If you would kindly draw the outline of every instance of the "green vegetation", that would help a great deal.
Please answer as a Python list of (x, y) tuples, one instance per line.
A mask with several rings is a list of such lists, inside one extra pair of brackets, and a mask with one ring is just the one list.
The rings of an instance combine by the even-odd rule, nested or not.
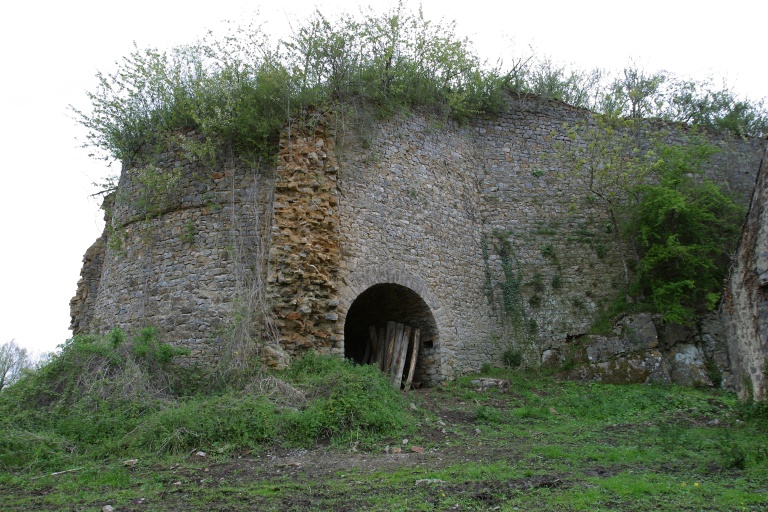
[(523, 361), (522, 354), (519, 350), (508, 349), (503, 352), (502, 357), (505, 367), (512, 369), (516, 369), (520, 367)]
[[(719, 149), (707, 143), (693, 130), (680, 144), (666, 144), (654, 137), (647, 144), (648, 132), (638, 119), (595, 116), (593, 124), (568, 128), (569, 137), (583, 143), (562, 148), (561, 156), (573, 165), (573, 171), (587, 177), (577, 199), (600, 207), (611, 222), (605, 228), (605, 242), (596, 240), (597, 232), (583, 238), (593, 244), (598, 259), (606, 258), (611, 243), (611, 253), (618, 255), (624, 270), (624, 288), (620, 295), (630, 295), (635, 304), (622, 299), (623, 311), (643, 309), (660, 313), (666, 322), (689, 323), (702, 313), (715, 307), (719, 298), (723, 278), (743, 220), (744, 210), (704, 175), (703, 170), (709, 158)], [(611, 306), (614, 314), (622, 312)]]
[(617, 73), (611, 73), (596, 69), (589, 71), (572, 70), (556, 64), (549, 58), (532, 58), (519, 60), (515, 69), (523, 90), (585, 108), (608, 117), (630, 119), (655, 118), (702, 127), (715, 131), (726, 131), (741, 137), (760, 137), (768, 133), (768, 115), (763, 100), (753, 101), (740, 97), (725, 85), (718, 86), (712, 78), (701, 80), (692, 80), (679, 77), (668, 71), (650, 72), (642, 69), (633, 61)]
[[(542, 375), (485, 367), (486, 376), (509, 380), (509, 389), (476, 390), (469, 375), (443, 388), (409, 392), (407, 402), (374, 371), (335, 359), (310, 355), (282, 374), (261, 378), (262, 392), (222, 392), (165, 400), (161, 409), (149, 404), (131, 417), (111, 399), (101, 403), (105, 413), (80, 416), (80, 424), (65, 422), (52, 405), (19, 406), (17, 399), (32, 389), (30, 376), (0, 393), (4, 436), (0, 442), (0, 492), (7, 510), (94, 509), (110, 504), (118, 510), (130, 508), (204, 510), (495, 510), (765, 510), (768, 475), (768, 435), (765, 404), (741, 404), (733, 394), (712, 390), (659, 386), (563, 382)], [(66, 358), (72, 344), (59, 357)]]
[(158, 341), (154, 327), (145, 328), (130, 338), (118, 327), (105, 336), (77, 336), (62, 346), (59, 353), (0, 394), (0, 426), (5, 434), (0, 443), (0, 465), (8, 471), (45, 471), (89, 461), (108, 460), (142, 454), (185, 453), (192, 449), (217, 450), (221, 453), (261, 449), (268, 446), (310, 446), (323, 440), (336, 444), (358, 440), (362, 445), (403, 430), (409, 418), (393, 386), (372, 367), (356, 367), (344, 360), (308, 354), (283, 376), (294, 384), (260, 372), (230, 377), (231, 384), (212, 374), (213, 370), (183, 365), (187, 352)]
[(630, 238), (635, 242), (639, 255), (635, 286), (636, 292), (647, 297), (666, 321), (681, 323), (691, 322), (705, 310), (712, 310), (719, 300), (726, 269), (739, 234), (745, 208), (737, 205), (713, 183), (701, 177), (701, 165), (716, 149), (705, 144), (694, 144), (687, 146), (665, 146), (660, 149), (656, 170), (659, 183), (639, 185), (636, 191), (638, 201), (630, 207), (630, 219), (627, 228)]
[(203, 135), (203, 142), (186, 142), (192, 155), (210, 160), (226, 149), (234, 149), (240, 158), (256, 159), (274, 154), (279, 129), (295, 116), (311, 122), (307, 108), (320, 108), (351, 115), (365, 105), (372, 105), (381, 116), (415, 106), (427, 106), (460, 119), (469, 115), (498, 112), (502, 108), (504, 77), (496, 70), (487, 70), (466, 39), (455, 36), (455, 23), (434, 23), (400, 5), (382, 15), (369, 10), (361, 19), (346, 15), (330, 21), (318, 10), (287, 40), (273, 45), (257, 25), (238, 27), (222, 38), (209, 36), (194, 44), (178, 47), (168, 52), (137, 49), (121, 61), (113, 74), (97, 74), (98, 88), (88, 94), (91, 111), (74, 109), (80, 123), (89, 130), (88, 145), (105, 157), (132, 163), (140, 153), (163, 152), (175, 130), (193, 128)]
[(500, 284), (502, 292), (503, 302), (505, 312), (513, 319), (518, 320), (523, 318), (524, 313), (521, 290), (523, 279), (521, 272), (515, 268), (517, 264), (510, 242), (505, 234), (499, 234), (497, 237), (497, 251), (501, 260), (502, 268), (505, 280)]
[[(241, 25), (220, 36), (210, 34), (196, 42), (165, 51), (138, 48), (118, 62), (113, 73), (97, 73), (97, 87), (87, 95), (91, 106), (86, 109), (72, 108), (78, 121), (88, 129), (86, 146), (94, 149), (98, 157), (118, 159), (129, 165), (146, 165), (173, 144), (182, 144), (190, 157), (209, 162), (233, 152), (247, 161), (263, 160), (274, 154), (279, 129), (292, 119), (311, 124), (313, 108), (337, 113), (340, 123), (354, 122), (370, 114), (383, 117), (415, 107), (428, 107), (460, 121), (474, 115), (496, 114), (505, 107), (505, 94), (536, 94), (617, 117), (655, 117), (729, 131), (742, 136), (759, 136), (767, 132), (768, 116), (761, 103), (740, 98), (729, 89), (713, 87), (712, 81), (681, 80), (666, 72), (647, 73), (632, 63), (616, 77), (602, 71), (573, 71), (554, 63), (549, 57), (513, 57), (508, 68), (490, 66), (474, 52), (469, 40), (457, 36), (455, 22), (434, 22), (400, 4), (382, 13), (368, 9), (357, 17), (347, 14), (331, 20), (318, 10), (294, 31), (289, 40), (271, 41), (258, 24)], [(178, 139), (175, 133), (192, 128), (201, 136), (196, 140)]]

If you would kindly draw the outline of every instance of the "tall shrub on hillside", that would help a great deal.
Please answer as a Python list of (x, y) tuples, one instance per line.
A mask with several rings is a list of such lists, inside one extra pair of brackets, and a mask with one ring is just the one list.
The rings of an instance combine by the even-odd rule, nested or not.
[(666, 322), (689, 323), (701, 312), (713, 309), (719, 299), (727, 266), (737, 239), (744, 211), (713, 183), (702, 177), (701, 165), (717, 150), (710, 145), (699, 143), (687, 146), (663, 146), (659, 151), (657, 169), (658, 183), (641, 185), (637, 191), (639, 199), (632, 209), (627, 233), (636, 245), (640, 258), (637, 266), (636, 291), (647, 297)]
[(32, 367), (32, 362), (26, 349), (17, 345), (13, 339), (9, 342), (0, 344), (0, 391), (17, 381), (22, 375), (25, 370)]

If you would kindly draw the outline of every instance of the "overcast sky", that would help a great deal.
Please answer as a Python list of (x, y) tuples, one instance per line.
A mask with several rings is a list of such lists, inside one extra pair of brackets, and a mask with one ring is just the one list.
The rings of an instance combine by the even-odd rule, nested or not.
[[(0, 200), (0, 343), (14, 340), (36, 352), (50, 351), (69, 337), (69, 301), (76, 289), (83, 253), (101, 233), (99, 202), (89, 197), (96, 189), (91, 185), (116, 170), (88, 158), (88, 152), (77, 145), (83, 133), (68, 114), (67, 105), (88, 108), (84, 91), (94, 89), (96, 71), (112, 72), (116, 60), (132, 51), (133, 46), (166, 48), (193, 41), (208, 29), (217, 31), (221, 21), (243, 19), (258, 10), (266, 32), (286, 36), (290, 20), (296, 26), (310, 14), (316, 4), (325, 12), (359, 11), (360, 1), (321, 2), (294, 0), (279, 8), (276, 2), (263, 3), (231, 0), (200, 1), (152, 0), (117, 2), (71, 0), (67, 1), (8, 2), (0, 10), (0, 61), (3, 67), (0, 90), (3, 103), (0, 139), (3, 196)], [(482, 58), (509, 57), (510, 40), (518, 50), (532, 45), (536, 52), (587, 70), (596, 67), (619, 70), (632, 58), (648, 70), (666, 69), (679, 75), (701, 78), (711, 75), (725, 79), (740, 94), (756, 100), (768, 95), (764, 24), (768, 16), (768, 2), (763, 0), (712, 2), (671, 0), (638, 2), (564, 1), (476, 1), (448, 3), (444, 0), (422, 1), (426, 18), (456, 20), (459, 34), (469, 36)]]

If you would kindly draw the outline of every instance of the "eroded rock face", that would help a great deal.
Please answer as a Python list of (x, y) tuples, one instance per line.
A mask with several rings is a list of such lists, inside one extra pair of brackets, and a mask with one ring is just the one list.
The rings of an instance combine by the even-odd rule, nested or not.
[(86, 252), (83, 258), (83, 265), (75, 296), (70, 300), (71, 322), (69, 327), (73, 335), (86, 334), (93, 319), (95, 302), (97, 298), (101, 277), (101, 273), (107, 241), (107, 237), (103, 234)]
[(614, 359), (618, 356), (628, 354), (642, 353), (659, 346), (657, 332), (651, 316), (647, 313), (634, 316), (626, 317), (622, 322), (621, 335), (616, 337), (607, 337), (599, 336), (591, 337), (592, 341), (586, 349), (588, 361), (593, 364), (605, 362)]
[[(716, 340), (710, 335), (706, 335), (710, 345), (704, 342), (705, 336), (693, 328), (671, 325), (656, 326), (658, 320), (648, 313), (624, 317), (614, 329), (616, 336), (586, 336), (579, 340), (579, 347), (573, 349), (570, 362), (556, 350), (545, 350), (542, 359), (542, 365), (556, 368), (565, 364), (574, 364), (574, 368), (567, 373), (574, 378), (620, 384), (629, 383), (650, 383), (675, 384), (687, 386), (707, 386), (720, 385), (721, 379), (714, 383), (710, 373), (715, 372), (720, 376), (728, 370), (726, 357), (717, 370), (713, 370), (714, 357), (724, 352)], [(665, 335), (659, 336), (660, 330)]]
[(621, 355), (609, 360), (583, 366), (573, 372), (573, 376), (582, 380), (591, 380), (614, 384), (647, 383), (662, 383), (667, 384), (671, 382), (667, 366), (661, 353), (656, 349), (648, 351)]
[(750, 208), (732, 266), (725, 293), (721, 305), (721, 309), (734, 376), (732, 383), (742, 398), (752, 397), (757, 400), (766, 400), (768, 390), (768, 286), (768, 203), (768, 150), (763, 158), (752, 197)]
[(659, 342), (656, 328), (651, 314), (639, 314), (625, 317), (617, 324), (614, 330), (618, 335), (610, 336), (589, 335), (580, 340), (580, 346), (573, 355), (576, 367), (568, 373), (572, 377), (585, 380), (593, 380), (611, 383), (632, 383), (669, 382), (670, 378), (664, 358), (658, 348)]
[(685, 386), (713, 386), (712, 381), (708, 375), (705, 362), (704, 355), (700, 349), (695, 345), (691, 344), (675, 345), (670, 354), (670, 374), (671, 380), (677, 384)]

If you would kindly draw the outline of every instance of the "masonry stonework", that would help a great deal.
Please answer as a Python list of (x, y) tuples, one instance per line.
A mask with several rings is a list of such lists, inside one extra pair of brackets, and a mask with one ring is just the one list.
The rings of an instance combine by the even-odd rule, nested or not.
[[(104, 235), (86, 254), (77, 293), (71, 304), (73, 334), (103, 333), (117, 327), (129, 332), (154, 325), (163, 341), (190, 349), (189, 363), (206, 363), (217, 356), (222, 335), (229, 329), (237, 300), (254, 281), (253, 271), (265, 257), (263, 240), (266, 222), (271, 215), (271, 197), (274, 186), (273, 171), (238, 165), (231, 158), (214, 170), (202, 165), (186, 154), (182, 146), (177, 146), (159, 156), (158, 173), (168, 178), (168, 187), (156, 188), (154, 197), (147, 197), (146, 188), (139, 185), (138, 169), (124, 165), (117, 192), (104, 201), (108, 216)], [(159, 205), (158, 209), (147, 210), (147, 199)], [(197, 135), (191, 132), (182, 136), (194, 139)]]
[(729, 351), (736, 374), (733, 385), (743, 398), (750, 397), (760, 400), (768, 399), (768, 152), (763, 157), (752, 197), (749, 212), (742, 231), (742, 236), (732, 264), (730, 275), (721, 305)]
[[(277, 336), (262, 351), (268, 365), (280, 366), (307, 349), (358, 359), (369, 327), (394, 319), (421, 328), (425, 342), (418, 359), (417, 380), (430, 385), (479, 368), (485, 363), (501, 364), (504, 351), (518, 350), (529, 365), (540, 365), (543, 354), (559, 353), (588, 330), (595, 313), (615, 297), (623, 277), (614, 235), (606, 231), (606, 216), (594, 205), (576, 202), (582, 182), (561, 159), (562, 148), (571, 143), (564, 126), (590, 121), (590, 113), (559, 103), (529, 97), (510, 100), (508, 112), (494, 119), (475, 119), (462, 126), (422, 112), (373, 123), (364, 130), (344, 130), (332, 115), (312, 114), (312, 122), (284, 129), (274, 170), (247, 168), (233, 158), (228, 165), (207, 170), (178, 151), (168, 153), (160, 168), (181, 176), (162, 211), (147, 220), (116, 201), (112, 224), (123, 239), (121, 247), (103, 240), (87, 253), (81, 282), (72, 304), (74, 333), (155, 325), (164, 340), (193, 348), (193, 361), (214, 357), (244, 282), (261, 272)], [(711, 135), (711, 141), (723, 148), (706, 170), (711, 177), (745, 199), (749, 197), (764, 143)], [(669, 141), (685, 140), (686, 129), (648, 123), (648, 130), (661, 131)], [(124, 197), (139, 194), (128, 168), (119, 183)]]
[(281, 354), (290, 355), (311, 349), (319, 353), (343, 355), (343, 337), (338, 334), (335, 326), (338, 321), (338, 276), (340, 264), (337, 175), (339, 171), (335, 153), (335, 133), (319, 117), (307, 127), (291, 127), (283, 133), (279, 147), (269, 257), (268, 282), (269, 295), (279, 333), (277, 343), (273, 349)]

